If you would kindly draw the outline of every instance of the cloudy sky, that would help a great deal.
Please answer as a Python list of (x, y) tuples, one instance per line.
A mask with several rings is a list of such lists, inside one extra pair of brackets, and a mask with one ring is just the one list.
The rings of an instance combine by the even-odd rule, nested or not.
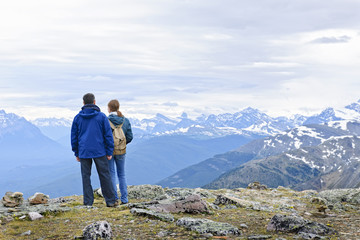
[(104, 111), (107, 102), (114, 98), (119, 99), (124, 113), (129, 116), (140, 117), (152, 115), (158, 112), (171, 116), (187, 112), (191, 117), (201, 113), (235, 112), (251, 105), (273, 116), (301, 113), (306, 114), (316, 113), (329, 106), (340, 107), (359, 100), (360, 94), (360, 0), (350, 0), (205, 0), (64, 0), (60, 1), (38, 0), (13, 0), (0, 2), (0, 108), (32, 119), (38, 117), (73, 117), (81, 106), (83, 93), (95, 92), (98, 104)]

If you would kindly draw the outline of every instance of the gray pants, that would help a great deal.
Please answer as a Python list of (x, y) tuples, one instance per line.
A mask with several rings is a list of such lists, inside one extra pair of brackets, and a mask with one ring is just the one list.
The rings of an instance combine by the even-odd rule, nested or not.
[(84, 159), (80, 159), (81, 167), (82, 180), (83, 186), (84, 205), (92, 205), (94, 201), (93, 188), (92, 188), (90, 176), (91, 176), (92, 160), (94, 160), (99, 177), (102, 193), (105, 199), (107, 205), (115, 203), (115, 193), (112, 184), (111, 176), (110, 175), (107, 157), (103, 156), (104, 157), (96, 158)]

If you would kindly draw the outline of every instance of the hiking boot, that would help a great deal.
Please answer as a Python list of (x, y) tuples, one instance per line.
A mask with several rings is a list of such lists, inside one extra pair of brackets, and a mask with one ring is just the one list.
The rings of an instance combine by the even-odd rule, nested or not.
[(112, 204), (108, 204), (105, 206), (110, 207), (116, 207), (120, 204), (119, 203), (118, 201), (114, 201), (116, 202)]

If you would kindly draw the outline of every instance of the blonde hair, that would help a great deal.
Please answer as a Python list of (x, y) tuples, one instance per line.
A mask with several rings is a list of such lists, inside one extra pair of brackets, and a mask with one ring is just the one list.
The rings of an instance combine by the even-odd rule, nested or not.
[(110, 101), (109, 100), (108, 106), (111, 112), (117, 112), (117, 115), (120, 117), (124, 117), (123, 114), (119, 111), (120, 105), (119, 101), (115, 99), (114, 99)]

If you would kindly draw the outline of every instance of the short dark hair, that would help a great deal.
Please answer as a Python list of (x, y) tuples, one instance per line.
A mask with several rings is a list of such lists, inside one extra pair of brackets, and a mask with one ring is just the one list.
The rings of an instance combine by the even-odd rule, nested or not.
[(83, 98), (84, 104), (94, 104), (95, 98), (94, 94), (90, 93), (88, 93), (84, 95)]

